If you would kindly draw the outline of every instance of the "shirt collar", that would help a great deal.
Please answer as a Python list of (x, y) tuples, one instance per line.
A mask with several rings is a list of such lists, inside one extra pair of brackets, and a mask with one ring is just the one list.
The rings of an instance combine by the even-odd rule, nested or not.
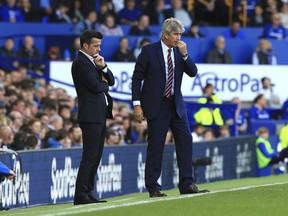
[(88, 59), (92, 61), (94, 65), (94, 58), (83, 51), (81, 50), (78, 51), (82, 52), (86, 57), (87, 55)]
[[(162, 49), (165, 53), (168, 52), (169, 48), (170, 49), (167, 45), (166, 46), (162, 40), (161, 39), (161, 43)], [(171, 48), (171, 49), (173, 53), (173, 48)]]

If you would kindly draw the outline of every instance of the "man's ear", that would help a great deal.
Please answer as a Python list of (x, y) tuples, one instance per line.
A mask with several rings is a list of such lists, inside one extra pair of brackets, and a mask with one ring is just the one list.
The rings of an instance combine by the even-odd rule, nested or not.
[(83, 46), (85, 49), (88, 49), (89, 45), (86, 43), (84, 43)]

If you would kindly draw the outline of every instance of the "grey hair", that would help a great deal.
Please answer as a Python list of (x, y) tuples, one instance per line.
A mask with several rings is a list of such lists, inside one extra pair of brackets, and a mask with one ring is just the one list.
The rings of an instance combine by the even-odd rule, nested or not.
[(179, 31), (179, 30), (183, 33), (185, 30), (184, 26), (181, 21), (175, 18), (172, 17), (167, 19), (163, 22), (162, 26), (161, 37), (161, 39), (164, 39), (165, 35), (166, 34), (170, 35), (169, 34), (174, 31)]
[(56, 114), (55, 114), (51, 116), (49, 120), (49, 123), (53, 123), (59, 121), (63, 121), (63, 119), (60, 115)]

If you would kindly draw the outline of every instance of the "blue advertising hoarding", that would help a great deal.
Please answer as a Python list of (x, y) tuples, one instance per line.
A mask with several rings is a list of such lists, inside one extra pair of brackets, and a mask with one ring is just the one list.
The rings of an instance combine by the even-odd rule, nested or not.
[[(34, 205), (53, 204), (68, 202), (73, 201), (75, 187), (75, 183), (82, 152), (81, 148), (68, 149), (29, 151), (19, 152), (20, 157), (8, 154), (1, 156), (7, 166), (11, 166), (16, 171), (16, 178), (12, 181), (4, 181), (1, 186), (2, 192), (2, 201), (3, 205), (11, 208), (16, 207), (22, 207)], [(142, 192), (146, 192), (144, 181), (144, 173), (146, 153), (146, 145), (132, 145), (128, 146), (106, 146), (104, 149), (103, 157), (97, 173), (95, 184), (95, 193), (100, 198), (104, 198), (132, 193)], [(208, 166), (202, 166), (197, 169), (197, 183), (213, 182), (214, 181), (247, 177), (255, 176), (255, 136), (249, 136), (235, 138), (218, 140), (211, 142), (204, 142), (194, 143), (194, 159), (201, 157), (211, 157), (213, 163)], [(163, 167), (162, 174), (159, 180), (162, 185), (164, 190), (177, 187), (178, 181), (178, 171), (176, 159), (175, 146), (169, 143), (165, 148), (163, 159)]]

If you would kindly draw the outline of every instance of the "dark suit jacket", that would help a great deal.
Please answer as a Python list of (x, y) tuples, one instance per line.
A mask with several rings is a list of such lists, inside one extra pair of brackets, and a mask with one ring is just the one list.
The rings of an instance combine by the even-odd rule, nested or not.
[[(143, 111), (145, 116), (149, 119), (155, 118), (160, 111), (160, 107), (164, 93), (166, 83), (165, 66), (164, 58), (162, 49), (161, 45), (161, 41), (154, 43), (150, 44), (143, 47), (137, 59), (134, 71), (132, 78), (132, 101), (140, 100)], [(181, 119), (186, 114), (186, 110), (183, 99), (181, 91), (181, 84), (184, 71), (189, 77), (195, 77), (197, 73), (197, 68), (191, 57), (189, 55), (186, 61), (184, 61), (182, 56), (177, 47), (173, 48), (174, 52), (175, 61), (174, 80), (174, 91), (176, 111)], [(143, 88), (141, 88), (141, 81), (144, 80), (143, 84)]]
[[(78, 114), (78, 123), (88, 122), (92, 123), (101, 122), (105, 122), (107, 117), (112, 119), (112, 99), (108, 92), (109, 86), (113, 86), (115, 81), (112, 73), (109, 69), (105, 76), (108, 82), (109, 83), (102, 81), (102, 72), (101, 68), (95, 66), (83, 53), (79, 51), (77, 58), (73, 61), (72, 68), (72, 75), (78, 98), (78, 107), (79, 105)], [(104, 93), (106, 94), (109, 104), (107, 107)]]

